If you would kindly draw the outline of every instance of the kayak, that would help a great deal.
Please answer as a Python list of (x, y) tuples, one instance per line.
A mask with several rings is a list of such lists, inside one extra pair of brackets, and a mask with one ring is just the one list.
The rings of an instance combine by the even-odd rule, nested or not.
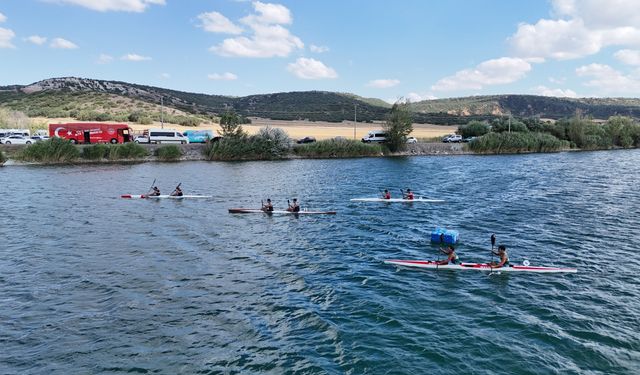
[(242, 208), (228, 208), (229, 213), (254, 213), (277, 214), (327, 214), (334, 215), (338, 212), (334, 211), (309, 211), (305, 210), (297, 212), (288, 211), (284, 210), (276, 210), (268, 212), (264, 211), (260, 209)]
[(449, 270), (471, 270), (493, 272), (523, 272), (546, 273), (577, 273), (577, 268), (563, 268), (551, 267), (533, 266), (517, 265), (495, 268), (497, 267), (492, 267), (485, 263), (466, 263), (456, 264), (438, 265), (436, 261), (406, 260), (386, 260), (384, 263), (403, 267), (425, 269), (431, 269), (436, 270), (440, 269)]
[(134, 199), (173, 199), (196, 198), (212, 198), (212, 196), (208, 195), (188, 195), (176, 196), (164, 195), (154, 196), (138, 195), (124, 194), (126, 195), (121, 195), (121, 198)]
[(409, 203), (413, 202), (434, 203), (442, 203), (446, 200), (438, 199), (432, 199), (417, 197), (411, 200), (410, 199), (394, 198), (389, 199), (379, 198), (356, 198), (350, 199), (350, 201), (357, 202), (404, 202)]

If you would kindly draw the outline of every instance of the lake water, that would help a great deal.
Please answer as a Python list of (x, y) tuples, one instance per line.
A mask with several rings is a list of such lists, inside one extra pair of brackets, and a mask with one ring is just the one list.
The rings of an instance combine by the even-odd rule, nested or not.
[[(56, 167), (12, 166), (0, 170), (0, 373), (144, 373), (459, 374), (636, 374), (640, 372), (640, 218), (640, 150), (624, 151), (476, 157), (472, 156), (226, 163), (198, 162)], [(463, 261), (490, 261), (490, 234), (507, 246), (512, 263), (527, 259), (534, 265), (577, 267), (580, 273), (564, 275), (399, 270), (382, 262), (386, 259), (436, 259), (439, 249), (428, 240), (435, 225), (460, 231), (461, 241), (457, 249)], [(297, 196), (305, 208), (338, 210), (335, 216), (299, 216), (231, 215), (229, 207), (258, 207), (262, 199), (271, 198), (278, 209)], [(396, 195), (406, 186), (427, 197), (447, 199), (445, 204), (353, 203), (349, 198), (373, 196), (386, 187)], [(165, 194), (181, 181), (185, 194), (212, 194), (212, 200), (120, 200), (119, 194), (145, 192), (154, 179)]]

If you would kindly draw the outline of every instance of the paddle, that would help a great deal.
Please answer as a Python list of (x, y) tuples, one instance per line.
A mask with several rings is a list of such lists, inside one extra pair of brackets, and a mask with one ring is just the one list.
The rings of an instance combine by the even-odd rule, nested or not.
[(493, 272), (493, 268), (491, 265), (493, 262), (494, 249), (496, 241), (496, 237), (495, 234), (492, 234), (491, 237), (491, 260), (489, 264), (491, 268), (491, 272), (490, 270), (489, 277)]
[(151, 192), (151, 191), (155, 185), (155, 183), (157, 179), (155, 177), (154, 179), (149, 189), (148, 188), (148, 193), (143, 196), (148, 197)]

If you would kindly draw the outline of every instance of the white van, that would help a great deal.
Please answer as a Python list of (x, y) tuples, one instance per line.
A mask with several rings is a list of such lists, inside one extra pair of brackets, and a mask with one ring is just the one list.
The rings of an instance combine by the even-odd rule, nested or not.
[(381, 130), (373, 130), (375, 131), (370, 131), (366, 136), (361, 139), (363, 143), (369, 143), (373, 142), (378, 143), (383, 143), (387, 141), (387, 133)]
[(161, 144), (164, 143), (173, 143), (188, 144), (189, 142), (188, 138), (184, 136), (181, 132), (171, 129), (151, 129), (144, 132), (144, 136), (136, 138), (136, 143), (144, 143), (144, 142)]

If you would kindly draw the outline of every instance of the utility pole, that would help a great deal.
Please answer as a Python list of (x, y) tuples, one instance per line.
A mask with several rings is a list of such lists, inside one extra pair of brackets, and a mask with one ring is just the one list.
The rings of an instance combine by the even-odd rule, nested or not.
[(357, 104), (354, 104), (354, 136), (353, 134), (354, 140), (356, 140), (356, 136), (357, 118)]
[(510, 133), (511, 121), (511, 113), (509, 116), (508, 128), (508, 132)]
[(163, 113), (163, 98), (161, 95), (161, 126), (162, 130), (164, 128)]

